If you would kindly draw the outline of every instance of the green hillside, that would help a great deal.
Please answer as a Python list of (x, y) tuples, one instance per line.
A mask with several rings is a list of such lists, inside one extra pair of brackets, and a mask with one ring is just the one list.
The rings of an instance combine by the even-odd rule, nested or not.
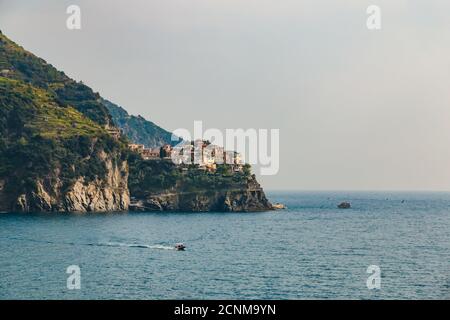
[(98, 156), (97, 150), (119, 150), (124, 147), (117, 142), (99, 125), (72, 107), (60, 107), (51, 92), (43, 89), (34, 87), (21, 81), (0, 77), (0, 178), (6, 178), (14, 183), (9, 184), (14, 190), (24, 192), (28, 187), (32, 186), (35, 179), (49, 177), (56, 170), (60, 171), (63, 181), (70, 183), (72, 179), (82, 175), (93, 178), (105, 174), (105, 168)]
[(107, 110), (100, 102), (100, 97), (86, 86), (72, 80), (41, 59), (31, 54), (0, 34), (0, 192), (1, 208), (11, 208), (19, 195), (34, 195), (38, 193), (38, 184), (47, 188), (49, 193), (54, 192), (58, 194), (71, 187), (76, 180), (81, 178), (86, 182), (105, 178), (108, 169), (105, 160), (107, 158), (117, 162), (126, 156), (126, 141), (114, 139), (106, 129), (112, 122)]
[(5, 36), (0, 31), (0, 76), (6, 77), (27, 83), (37, 88), (46, 90), (54, 97), (55, 101), (59, 106), (64, 107), (70, 106), (79, 111), (92, 120), (102, 125), (107, 125), (111, 124), (111, 119), (108, 111), (100, 101), (100, 97), (98, 93), (94, 93), (90, 88), (83, 84), (75, 81), (66, 76), (63, 72), (59, 71), (44, 60), (23, 49)]
[(112, 117), (114, 124), (122, 129), (127, 138), (134, 143), (141, 144), (151, 148), (158, 147), (167, 144), (174, 144), (175, 142), (171, 141), (172, 134), (158, 126), (152, 122), (147, 120), (140, 116), (129, 115), (127, 111), (121, 107), (107, 100), (102, 100), (103, 104), (107, 107)]
[(7, 138), (12, 134), (29, 138), (37, 136), (45, 138), (67, 138), (80, 135), (100, 135), (104, 130), (96, 123), (72, 107), (62, 107), (57, 104), (55, 98), (49, 91), (34, 87), (21, 81), (0, 77), (0, 115), (2, 137)]

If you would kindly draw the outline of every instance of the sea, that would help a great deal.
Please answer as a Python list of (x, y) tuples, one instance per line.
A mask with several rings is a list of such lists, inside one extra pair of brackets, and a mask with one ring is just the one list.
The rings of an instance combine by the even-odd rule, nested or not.
[[(440, 192), (306, 192), (266, 192), (271, 201), (285, 204), (288, 209), (261, 213), (153, 213), (63, 214), (32, 214), (0, 213), (0, 299), (295, 299), (450, 299), (450, 193)], [(337, 205), (343, 201), (351, 202), (351, 209), (338, 209)], [(185, 251), (174, 250), (174, 245), (181, 242), (187, 246)]]

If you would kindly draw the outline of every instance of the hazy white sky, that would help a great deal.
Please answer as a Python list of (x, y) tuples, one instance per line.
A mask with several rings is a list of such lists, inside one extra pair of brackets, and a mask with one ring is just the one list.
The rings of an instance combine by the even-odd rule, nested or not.
[[(83, 0), (79, 1), (29, 0), (0, 0), (0, 29), (8, 36), (29, 50), (42, 57), (77, 80), (82, 80), (107, 98), (123, 106), (132, 114), (140, 114), (167, 129), (185, 128), (192, 129), (194, 120), (203, 120), (205, 126), (217, 128), (279, 128), (281, 138), (280, 171), (278, 175), (260, 178), (264, 188), (271, 189), (395, 190), (450, 190), (450, 0), (146, 0)], [(78, 4), (82, 11), (82, 31), (70, 31), (65, 27), (66, 9), (69, 4)], [(366, 27), (366, 9), (373, 3), (382, 8), (382, 31), (369, 31)]]

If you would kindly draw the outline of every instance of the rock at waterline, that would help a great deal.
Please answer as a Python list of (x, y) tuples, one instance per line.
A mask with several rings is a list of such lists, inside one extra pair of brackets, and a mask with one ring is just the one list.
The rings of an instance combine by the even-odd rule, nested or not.
[(286, 209), (286, 206), (284, 204), (278, 203), (276, 203), (272, 205), (273, 209), (277, 210)]
[(343, 202), (339, 204), (338, 207), (340, 209), (347, 209), (351, 208), (351, 204), (348, 202)]

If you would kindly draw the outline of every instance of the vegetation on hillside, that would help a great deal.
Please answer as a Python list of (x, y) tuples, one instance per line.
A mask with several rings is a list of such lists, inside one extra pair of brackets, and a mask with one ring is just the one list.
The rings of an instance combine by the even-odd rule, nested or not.
[(114, 124), (123, 130), (124, 133), (131, 142), (138, 144), (142, 144), (149, 148), (153, 148), (161, 146), (165, 144), (175, 145), (178, 141), (171, 141), (172, 134), (158, 126), (152, 122), (147, 120), (140, 116), (129, 115), (126, 110), (119, 106), (106, 100), (102, 100), (103, 104), (107, 107), (112, 117)]
[(39, 135), (45, 138), (66, 138), (78, 135), (98, 135), (103, 131), (100, 126), (72, 107), (61, 107), (49, 91), (32, 86), (16, 80), (0, 77), (0, 114), (2, 115), (0, 125), (6, 125), (7, 114), (10, 114), (10, 121), (6, 129), (19, 135), (22, 133), (27, 136)]
[(182, 192), (190, 192), (210, 190), (238, 189), (244, 187), (251, 177), (251, 173), (248, 165), (245, 166), (246, 169), (242, 172), (232, 172), (228, 164), (219, 165), (216, 172), (210, 172), (200, 169), (195, 165), (179, 167), (174, 164), (169, 160), (162, 159), (146, 161), (133, 154), (128, 158), (130, 167), (129, 185), (130, 193), (135, 196), (140, 197), (154, 193), (169, 192), (173, 191)]
[(67, 107), (71, 106), (85, 115), (92, 120), (101, 125), (106, 125), (111, 123), (111, 119), (107, 110), (100, 101), (100, 97), (98, 93), (94, 93), (90, 88), (83, 84), (75, 81), (66, 76), (63, 72), (59, 71), (42, 59), (25, 50), (10, 40), (0, 32), (0, 71), (4, 76), (27, 83), (37, 88), (43, 89), (54, 95), (55, 99), (60, 106)]
[(59, 106), (51, 92), (31, 86), (20, 81), (0, 77), (0, 178), (9, 180), (7, 191), (15, 194), (29, 190), (33, 190), (37, 179), (51, 179), (57, 171), (63, 183), (69, 186), (79, 177), (84, 177), (88, 181), (105, 175), (106, 171), (104, 161), (100, 157), (101, 152), (120, 155), (125, 147), (122, 143), (117, 142), (100, 126), (73, 108)]
[(8, 39), (0, 32), (0, 180), (7, 181), (4, 192), (15, 196), (35, 190), (37, 180), (45, 181), (52, 189), (58, 182), (64, 188), (70, 187), (76, 179), (82, 177), (87, 181), (105, 177), (106, 169), (104, 158), (105, 153), (114, 161), (118, 161), (126, 157), (126, 142), (121, 140), (117, 141), (104, 128), (111, 123), (110, 116), (106, 108), (101, 104), (99, 95), (86, 86), (71, 79), (41, 59), (28, 52)]

